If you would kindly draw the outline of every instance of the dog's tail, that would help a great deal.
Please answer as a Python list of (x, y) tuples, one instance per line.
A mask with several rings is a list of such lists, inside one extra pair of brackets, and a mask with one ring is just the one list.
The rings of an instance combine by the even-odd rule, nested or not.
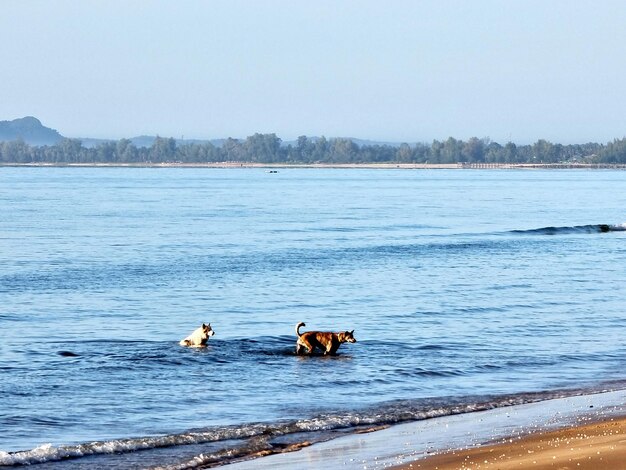
[(304, 322), (300, 322), (296, 325), (295, 329), (297, 336), (300, 337), (301, 335), (301, 333), (299, 331), (300, 328), (306, 326)]

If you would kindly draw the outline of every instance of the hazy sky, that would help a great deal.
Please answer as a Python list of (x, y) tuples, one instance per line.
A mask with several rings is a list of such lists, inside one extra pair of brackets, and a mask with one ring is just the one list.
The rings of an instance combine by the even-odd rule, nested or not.
[(34, 115), (66, 136), (122, 138), (145, 134), (191, 138), (245, 137), (256, 132), (274, 132), (286, 141), (301, 135), (347, 136), (386, 141), (429, 142), (433, 139), (487, 137), (499, 142), (529, 143), (541, 138), (563, 143), (602, 142), (626, 136), (626, 1), (540, 0), (536, 1), (444, 0), (212, 0), (141, 1), (137, 0), (1, 0), (0, 5), (0, 121)]

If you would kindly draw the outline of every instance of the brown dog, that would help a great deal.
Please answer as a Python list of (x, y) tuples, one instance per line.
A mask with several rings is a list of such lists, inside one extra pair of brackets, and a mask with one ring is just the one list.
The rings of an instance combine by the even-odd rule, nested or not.
[(296, 333), (298, 337), (296, 348), (296, 355), (301, 354), (303, 348), (306, 348), (309, 355), (313, 353), (314, 349), (318, 348), (324, 351), (324, 355), (334, 355), (342, 343), (356, 343), (356, 340), (353, 335), (354, 330), (337, 333), (331, 332), (324, 332), (314, 331), (306, 332), (301, 334), (299, 330), (301, 327), (306, 326), (304, 322), (301, 322), (296, 325)]
[(208, 325), (203, 323), (202, 326), (193, 331), (189, 336), (179, 342), (180, 346), (199, 347), (206, 347), (209, 337), (214, 335), (215, 333), (211, 327), (210, 322)]

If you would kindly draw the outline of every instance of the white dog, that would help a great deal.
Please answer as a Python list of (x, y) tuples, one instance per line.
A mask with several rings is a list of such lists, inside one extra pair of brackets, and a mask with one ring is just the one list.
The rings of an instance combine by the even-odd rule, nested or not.
[(178, 343), (182, 346), (197, 347), (206, 347), (209, 337), (214, 335), (215, 333), (211, 327), (210, 322), (208, 325), (203, 323), (202, 326), (193, 331), (189, 336), (182, 340)]

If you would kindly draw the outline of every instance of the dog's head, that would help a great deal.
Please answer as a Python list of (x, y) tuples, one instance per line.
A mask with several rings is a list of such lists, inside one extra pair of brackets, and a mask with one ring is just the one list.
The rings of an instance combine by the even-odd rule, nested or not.
[(354, 330), (350, 331), (347, 331), (343, 332), (338, 335), (339, 339), (340, 342), (355, 343), (357, 342), (353, 335), (354, 331)]
[(208, 337), (213, 336), (215, 333), (210, 324), (205, 324), (203, 323), (201, 329), (202, 327), (202, 339), (208, 339)]

